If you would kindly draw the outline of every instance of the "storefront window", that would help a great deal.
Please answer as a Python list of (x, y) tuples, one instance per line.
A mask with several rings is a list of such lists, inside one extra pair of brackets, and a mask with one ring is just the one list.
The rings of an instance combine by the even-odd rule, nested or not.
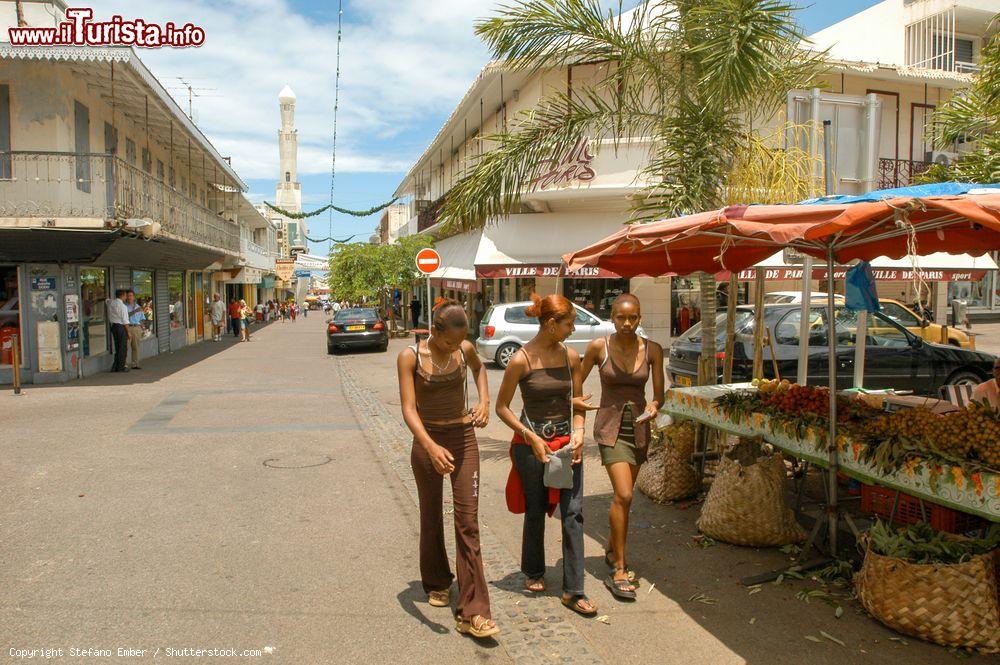
[(989, 307), (991, 303), (990, 285), (986, 279), (975, 282), (951, 282), (948, 286), (948, 300), (949, 306), (952, 301), (957, 300), (965, 301), (968, 307)]
[(673, 281), (671, 296), (671, 303), (672, 321), (671, 330), (672, 336), (677, 336), (682, 334), (701, 319), (700, 311), (698, 307), (700, 290), (694, 279), (675, 277)]
[(82, 268), (80, 272), (81, 291), (82, 347), (84, 357), (90, 357), (109, 352), (109, 341), (105, 299), (108, 297), (108, 271), (104, 268)]
[(563, 279), (563, 295), (576, 304), (606, 320), (610, 318), (611, 306), (616, 297), (629, 291), (629, 280), (625, 279)]
[[(13, 365), (13, 349), (14, 337), (20, 338), (19, 291), (16, 267), (0, 267), (0, 365)], [(23, 353), (18, 356), (23, 358)]]
[(172, 272), (168, 274), (169, 309), (170, 325), (171, 330), (178, 330), (184, 328), (184, 290), (183, 273), (177, 272)]
[(154, 303), (153, 272), (142, 270), (132, 270), (132, 287), (135, 293), (136, 301), (143, 309), (145, 317), (142, 322), (143, 334), (144, 339), (153, 335), (154, 327)]
[(531, 294), (535, 292), (536, 289), (535, 278), (516, 278), (515, 283), (516, 301), (526, 301), (531, 299)]

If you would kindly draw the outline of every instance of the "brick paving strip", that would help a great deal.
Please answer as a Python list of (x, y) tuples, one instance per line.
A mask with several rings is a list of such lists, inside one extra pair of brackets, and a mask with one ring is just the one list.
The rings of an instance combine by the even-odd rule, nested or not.
[[(555, 596), (528, 597), (522, 592), (524, 580), (517, 561), (485, 525), (481, 525), (481, 545), (486, 575), (492, 588), (490, 594), (493, 617), (502, 629), (498, 642), (514, 662), (521, 664), (571, 662), (575, 664), (605, 663), (567, 619), (567, 611)], [(381, 402), (375, 392), (363, 384), (345, 359), (334, 358), (345, 400), (349, 403), (365, 436), (384, 462), (395, 471), (414, 503), (418, 502), (416, 487), (409, 462), (412, 436), (397, 420)], [(453, 547), (453, 530), (446, 526), (449, 543)]]

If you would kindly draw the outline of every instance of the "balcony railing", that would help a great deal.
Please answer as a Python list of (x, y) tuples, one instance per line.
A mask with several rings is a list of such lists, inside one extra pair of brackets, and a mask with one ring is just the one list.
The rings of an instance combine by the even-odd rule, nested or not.
[(888, 158), (879, 158), (878, 163), (878, 189), (883, 189), (910, 186), (914, 182), (915, 178), (932, 166), (930, 162), (892, 159)]
[(147, 218), (160, 223), (162, 232), (179, 239), (205, 245), (236, 256), (240, 251), (240, 239), (237, 225), (147, 173), (112, 155), (14, 151), (0, 153), (0, 217), (28, 217), (63, 218), (84, 217), (121, 220), (132, 218)]
[(250, 240), (245, 239), (241, 239), (241, 254), (247, 265), (251, 267), (267, 270), (274, 270), (275, 266), (275, 261), (274, 254), (262, 246)]

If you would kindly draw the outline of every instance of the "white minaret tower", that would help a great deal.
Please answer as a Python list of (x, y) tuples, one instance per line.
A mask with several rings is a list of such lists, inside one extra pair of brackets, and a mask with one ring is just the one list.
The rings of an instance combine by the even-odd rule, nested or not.
[(297, 179), (297, 131), (294, 126), (294, 115), (296, 99), (295, 94), (287, 84), (281, 91), (278, 96), (280, 108), (281, 126), (278, 137), (279, 141), (279, 158), (280, 164), (279, 179), (276, 190), (276, 200), (278, 206), (293, 212), (301, 212), (301, 194), (300, 185)]

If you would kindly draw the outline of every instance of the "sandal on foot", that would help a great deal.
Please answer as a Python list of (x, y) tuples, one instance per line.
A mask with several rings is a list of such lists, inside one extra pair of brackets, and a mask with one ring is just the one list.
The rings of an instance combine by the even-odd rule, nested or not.
[(492, 620), (480, 615), (475, 615), (469, 618), (456, 617), (456, 631), (462, 634), (468, 634), (479, 639), (490, 637), (499, 633), (500, 629)]
[[(562, 604), (569, 609), (583, 616), (593, 616), (597, 614), (597, 608), (589, 598), (584, 594), (575, 594), (569, 598), (563, 597), (561, 600)], [(584, 603), (589, 604), (589, 609)]]
[[(624, 600), (636, 600), (636, 595), (635, 590), (627, 579), (615, 579), (615, 574), (613, 573), (607, 576), (604, 581), (605, 585), (616, 598)], [(615, 571), (616, 573), (621, 571)]]
[(438, 591), (432, 591), (428, 593), (428, 602), (431, 606), (438, 607), (446, 607), (450, 605), (450, 589), (446, 590)]
[(525, 588), (529, 591), (535, 593), (541, 593), (545, 591), (546, 587), (545, 580), (542, 578), (529, 578), (526, 583)]
[[(616, 570), (616, 565), (609, 559), (610, 553), (606, 551), (604, 560), (609, 572), (613, 574)], [(630, 584), (635, 585), (637, 577), (635, 572), (629, 569), (626, 563), (626, 574)]]

